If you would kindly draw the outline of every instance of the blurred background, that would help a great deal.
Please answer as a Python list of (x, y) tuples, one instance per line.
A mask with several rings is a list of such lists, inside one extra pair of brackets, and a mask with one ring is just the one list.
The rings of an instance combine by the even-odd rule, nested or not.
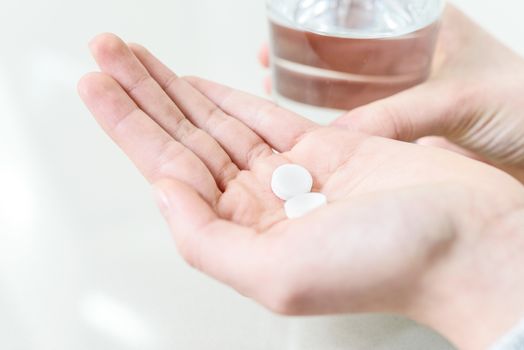
[[(76, 83), (83, 73), (96, 69), (85, 45), (95, 34), (108, 31), (117, 33), (126, 40), (144, 44), (180, 74), (200, 75), (263, 96), (262, 81), (265, 73), (256, 60), (257, 49), (267, 39), (264, 0), (139, 1), (119, 0), (66, 1), (62, 0), (0, 0), (0, 350), (131, 349), (265, 349), (305, 350), (357, 349), (373, 340), (375, 349), (420, 349), (419, 336), (427, 340), (425, 349), (451, 349), (445, 341), (405, 321), (368, 316), (355, 319), (346, 317), (299, 319), (277, 317), (227, 288), (190, 269), (179, 258), (166, 226), (155, 208), (148, 185), (124, 156), (101, 131), (81, 103), (76, 93)], [(491, 1), (457, 0), (456, 4), (518, 52), (524, 54), (521, 15), (524, 3), (510, 0)]]

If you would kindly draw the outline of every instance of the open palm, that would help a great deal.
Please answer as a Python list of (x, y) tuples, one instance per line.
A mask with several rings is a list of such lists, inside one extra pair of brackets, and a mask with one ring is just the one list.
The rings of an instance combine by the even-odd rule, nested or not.
[[(468, 228), (481, 227), (498, 215), (521, 204), (522, 190), (518, 183), (503, 173), (486, 165), (446, 151), (351, 132), (341, 128), (319, 126), (262, 99), (198, 78), (179, 78), (145, 49), (137, 45), (127, 45), (114, 35), (104, 33), (92, 42), (91, 49), (103, 72), (88, 74), (79, 84), (80, 94), (101, 125), (135, 163), (148, 180), (162, 191), (164, 212), (171, 226), (181, 252), (189, 263), (277, 311), (292, 314), (404, 309), (415, 292), (424, 288), (422, 276), (430, 269), (439, 266), (439, 257), (447, 255), (459, 231), (466, 224), (454, 214), (463, 211), (483, 218)], [(314, 191), (325, 193), (330, 204), (300, 219), (287, 220), (282, 203), (270, 190), (270, 179), (275, 168), (284, 163), (295, 163), (305, 166), (314, 176)]]

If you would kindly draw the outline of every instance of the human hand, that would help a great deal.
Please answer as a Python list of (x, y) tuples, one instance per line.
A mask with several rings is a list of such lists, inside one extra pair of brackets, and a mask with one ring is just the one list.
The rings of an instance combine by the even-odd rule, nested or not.
[[(499, 300), (498, 290), (481, 288), (484, 284), (499, 285), (507, 282), (507, 275), (492, 274), (493, 269), (518, 265), (521, 254), (508, 255), (518, 250), (523, 238), (494, 234), (524, 206), (524, 189), (510, 177), (489, 166), (450, 152), (371, 136), (340, 128), (319, 126), (263, 100), (199, 78), (179, 78), (143, 48), (136, 45), (129, 47), (114, 35), (98, 36), (91, 44), (93, 54), (104, 73), (93, 73), (84, 77), (79, 84), (80, 95), (100, 124), (160, 192), (160, 205), (172, 230), (180, 252), (190, 264), (277, 312), (287, 314), (312, 314), (373, 311), (388, 311), (404, 314), (434, 327), (461, 345), (471, 347), (488, 343), (508, 328), (524, 307), (518, 304), (524, 287), (519, 279), (510, 292), (506, 291), (502, 300), (514, 302), (483, 310), (491, 317), (492, 327), (479, 338), (464, 339), (460, 328), (441, 320), (443, 314), (451, 314), (457, 322), (466, 324), (482, 303)], [(283, 203), (272, 194), (269, 183), (273, 169), (284, 163), (302, 164), (314, 175), (314, 189), (327, 195), (330, 204), (300, 219), (289, 220), (284, 216)], [(480, 258), (493, 254), (487, 265)], [(457, 275), (468, 283), (457, 283)]]
[(521, 95), (524, 88), (524, 60), (489, 34), (454, 7), (448, 6), (444, 16), (436, 54), (433, 74), (427, 82), (404, 92), (351, 111), (333, 123), (343, 125), (355, 130), (405, 141), (412, 141), (428, 136), (439, 136), (443, 138), (425, 138), (421, 143), (455, 150), (486, 161), (499, 167), (524, 182), (524, 100)]
[[(334, 124), (345, 126), (353, 130), (404, 141), (413, 141), (426, 137), (418, 142), (425, 145), (446, 148), (495, 165), (508, 172), (523, 182), (524, 178), (524, 106), (524, 100), (521, 95), (524, 88), (524, 60), (491, 36), (457, 9), (450, 5), (445, 12), (434, 62), (433, 73), (428, 81), (420, 85), (390, 97), (353, 110), (339, 118)], [(258, 55), (262, 64), (267, 67), (269, 63), (268, 48), (265, 44)], [(269, 91), (271, 83), (267, 79), (266, 87)]]

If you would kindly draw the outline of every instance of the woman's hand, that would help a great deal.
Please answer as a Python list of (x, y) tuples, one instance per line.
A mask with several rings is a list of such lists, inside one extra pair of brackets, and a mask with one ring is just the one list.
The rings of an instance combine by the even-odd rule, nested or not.
[[(130, 47), (112, 34), (103, 34), (90, 43), (93, 54), (103, 72), (87, 74), (79, 84), (80, 95), (100, 124), (134, 162), (159, 193), (159, 203), (176, 239), (180, 252), (190, 264), (277, 312), (296, 315), (372, 311), (388, 311), (404, 314), (434, 327), (464, 347), (475, 348), (489, 343), (510, 326), (524, 309), (523, 301), (524, 281), (513, 277), (521, 272), (523, 237), (515, 234), (514, 222), (524, 204), (524, 188), (500, 170), (451, 152), (375, 137), (336, 127), (321, 127), (269, 102), (199, 78), (179, 78), (145, 49), (136, 45)], [(325, 193), (330, 204), (299, 219), (290, 220), (285, 217), (282, 201), (271, 193), (270, 181), (273, 170), (284, 162), (304, 165), (314, 176), (314, 190)], [(482, 315), (489, 330), (476, 337), (464, 337), (464, 329), (473, 315)], [(500, 299), (499, 291), (484, 286), (506, 284), (510, 276), (514, 288)], [(477, 306), (492, 300), (497, 307), (480, 310)], [(493, 273), (507, 267), (515, 269), (507, 275)], [(445, 315), (453, 318), (461, 327), (442, 320)], [(482, 259), (488, 255), (489, 264)]]
[(351, 111), (334, 123), (338, 125), (344, 125), (352, 129), (376, 135), (407, 141), (413, 141), (426, 136), (436, 135), (448, 139), (432, 138), (420, 141), (425, 144), (434, 145), (461, 151), (457, 146), (464, 149), (472, 155), (496, 165), (524, 182), (524, 100), (522, 96), (524, 89), (524, 60), (489, 34), (454, 7), (448, 6), (443, 20), (442, 29), (435, 59), (434, 73), (426, 83), (391, 97)]
[[(433, 73), (427, 82), (393, 96), (353, 110), (340, 117), (334, 124), (365, 133), (405, 141), (414, 141), (420, 139), (419, 144), (442, 147), (494, 164), (524, 182), (524, 85), (524, 60), (489, 34), (454, 7), (449, 4), (443, 17), (442, 26), (434, 62)], [(267, 45), (260, 51), (260, 62), (267, 67), (269, 60)], [(265, 85), (271, 86), (268, 80)]]

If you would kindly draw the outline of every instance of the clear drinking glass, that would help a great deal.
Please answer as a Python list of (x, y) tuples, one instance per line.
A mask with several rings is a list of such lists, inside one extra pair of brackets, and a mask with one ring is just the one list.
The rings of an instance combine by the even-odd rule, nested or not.
[(439, 29), (439, 22), (444, 6), (444, 0), (267, 0), (271, 39), (271, 61), (273, 77), (273, 92), (277, 103), (296, 111), (321, 123), (328, 123), (342, 112), (391, 95), (425, 81), (430, 73), (435, 45)]

